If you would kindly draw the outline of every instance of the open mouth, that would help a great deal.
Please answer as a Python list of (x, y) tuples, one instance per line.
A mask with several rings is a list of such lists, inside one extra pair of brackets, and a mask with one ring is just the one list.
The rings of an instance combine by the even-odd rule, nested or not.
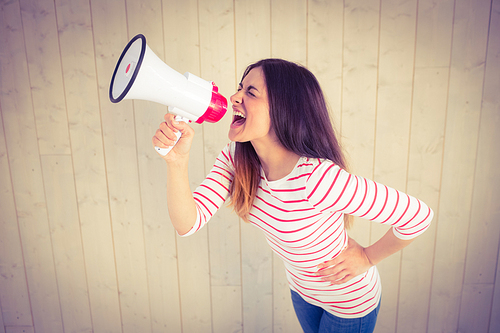
[(234, 111), (233, 114), (233, 118), (232, 125), (235, 126), (240, 126), (244, 124), (246, 120), (246, 118), (244, 114), (238, 111)]

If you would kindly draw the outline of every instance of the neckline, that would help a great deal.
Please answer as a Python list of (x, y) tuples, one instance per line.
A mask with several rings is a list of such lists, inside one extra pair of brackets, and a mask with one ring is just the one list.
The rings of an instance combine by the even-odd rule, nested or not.
[(287, 180), (297, 172), (298, 168), (299, 165), (304, 162), (307, 158), (305, 157), (300, 157), (296, 163), (291, 171), (285, 176), (279, 179), (270, 181), (271, 180), (268, 180), (262, 167), (260, 169), (261, 175), (265, 182), (269, 185), (275, 185), (282, 182)]

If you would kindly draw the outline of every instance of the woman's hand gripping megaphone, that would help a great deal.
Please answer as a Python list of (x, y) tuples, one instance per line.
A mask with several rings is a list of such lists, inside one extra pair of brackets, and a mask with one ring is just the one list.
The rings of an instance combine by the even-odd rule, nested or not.
[(169, 113), (164, 116), (165, 122), (161, 123), (152, 141), (156, 151), (166, 160), (174, 160), (179, 156), (188, 156), (194, 135), (194, 131), (188, 124), (189, 120), (180, 116), (176, 116), (173, 114)]

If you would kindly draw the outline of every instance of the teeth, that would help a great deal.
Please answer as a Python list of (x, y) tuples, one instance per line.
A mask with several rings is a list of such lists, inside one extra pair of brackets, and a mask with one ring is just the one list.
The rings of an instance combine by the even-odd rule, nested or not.
[(238, 116), (244, 118), (246, 118), (244, 114), (238, 111), (234, 111), (233, 114), (234, 116)]

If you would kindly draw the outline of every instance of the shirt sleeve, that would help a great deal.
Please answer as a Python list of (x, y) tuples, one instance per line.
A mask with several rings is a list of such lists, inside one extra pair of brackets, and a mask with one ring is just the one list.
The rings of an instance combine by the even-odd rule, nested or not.
[(197, 213), (196, 222), (189, 232), (180, 236), (185, 237), (193, 234), (202, 228), (225, 202), (229, 195), (229, 189), (234, 176), (234, 165), (233, 161), (234, 151), (234, 143), (229, 143), (222, 151), (217, 158), (210, 172), (204, 181), (197, 188), (193, 193), (193, 197), (195, 201)]
[(421, 234), (428, 228), (433, 217), (433, 210), (421, 201), (407, 194), (368, 179), (350, 174), (330, 161), (322, 160), (310, 175), (306, 185), (306, 195), (311, 204), (322, 212), (329, 213), (339, 212), (367, 219), (379, 223), (393, 226), (393, 231), (396, 237), (406, 240), (414, 238)]

